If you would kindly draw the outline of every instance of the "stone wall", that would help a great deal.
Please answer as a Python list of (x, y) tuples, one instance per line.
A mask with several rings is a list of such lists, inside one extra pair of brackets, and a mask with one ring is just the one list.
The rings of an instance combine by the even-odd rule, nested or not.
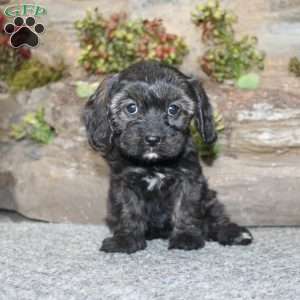
[[(40, 20), (46, 24), (46, 31), (43, 35), (41, 45), (34, 53), (47, 62), (52, 63), (63, 57), (71, 69), (71, 77), (62, 82), (28, 92), (22, 92), (15, 97), (0, 90), (0, 208), (16, 210), (28, 217), (56, 222), (99, 223), (103, 221), (108, 180), (108, 170), (103, 160), (88, 147), (83, 126), (80, 121), (80, 112), (85, 102), (74, 94), (74, 80), (85, 78), (85, 74), (76, 62), (79, 52), (79, 48), (73, 25), (75, 20), (83, 17), (86, 10), (97, 6), (105, 14), (122, 11), (126, 11), (131, 17), (163, 18), (167, 27), (170, 31), (184, 36), (191, 50), (182, 67), (183, 71), (200, 75), (213, 104), (224, 115), (225, 133), (221, 136), (222, 154), (212, 167), (205, 166), (205, 172), (212, 187), (219, 191), (220, 198), (226, 205), (233, 218), (243, 224), (254, 225), (300, 225), (300, 185), (300, 160), (300, 113), (299, 108), (300, 80), (287, 73), (287, 64), (290, 56), (299, 54), (300, 45), (300, 0), (255, 0), (246, 2), (241, 0), (223, 1), (224, 5), (234, 10), (240, 19), (237, 29), (238, 34), (256, 34), (259, 39), (259, 47), (267, 52), (266, 70), (262, 74), (263, 80), (261, 88), (256, 91), (242, 92), (230, 87), (222, 86), (209, 82), (199, 68), (197, 61), (204, 49), (200, 39), (200, 34), (190, 20), (190, 13), (199, 1), (189, 0), (118, 0), (114, 1), (100, 0), (42, 0), (42, 4), (48, 8), (48, 16)], [(45, 106), (47, 121), (56, 128), (58, 136), (52, 144), (42, 147), (27, 141), (16, 143), (7, 138), (10, 124), (19, 120), (25, 113), (40, 106)]]
[[(42, 4), (48, 9), (48, 15), (41, 20), (46, 26), (46, 31), (43, 36), (41, 45), (35, 52), (51, 63), (62, 56), (73, 70), (72, 75), (82, 75), (75, 63), (79, 53), (79, 47), (73, 25), (74, 21), (83, 17), (86, 10), (98, 7), (101, 12), (108, 15), (115, 12), (126, 11), (132, 18), (162, 18), (170, 31), (184, 36), (191, 50), (182, 67), (184, 71), (196, 74), (201, 74), (198, 63), (198, 58), (204, 50), (203, 44), (201, 43), (199, 31), (191, 22), (190, 14), (196, 5), (205, 1), (199, 0), (118, 0), (113, 1), (103, 0), (88, 0), (84, 1), (76, 0), (43, 0)], [(255, 0), (246, 2), (242, 0), (223, 0), (223, 5), (233, 10), (239, 17), (239, 22), (236, 28), (238, 34), (247, 34), (256, 35), (259, 39), (259, 47), (267, 52), (268, 57), (266, 70), (264, 74), (264, 85), (272, 87), (272, 81), (280, 77), (277, 82), (282, 88), (290, 91), (298, 89), (298, 85), (293, 78), (287, 74), (287, 63), (290, 56), (295, 55), (300, 55), (300, 0)]]
[[(105, 215), (106, 197), (108, 186), (108, 170), (105, 163), (100, 156), (88, 147), (84, 129), (79, 117), (85, 101), (76, 97), (73, 79), (68, 78), (65, 82), (60, 82), (28, 92), (23, 92), (14, 97), (8, 94), (0, 94), (0, 208), (15, 210), (28, 217), (54, 222), (101, 223)], [(204, 172), (208, 179), (211, 187), (217, 190), (220, 198), (225, 204), (233, 219), (243, 224), (252, 225), (300, 225), (300, 207), (299, 203), (300, 191), (299, 181), (300, 177), (300, 138), (299, 97), (280, 91), (263, 89), (253, 92), (240, 92), (235, 89), (217, 86), (206, 82), (205, 87), (214, 105), (224, 115), (225, 133), (219, 137), (223, 153), (212, 166), (204, 166)], [(57, 136), (50, 145), (41, 146), (29, 141), (15, 142), (8, 138), (9, 127), (13, 122), (17, 122), (27, 112), (32, 111), (41, 106), (45, 106), (47, 122), (56, 128)]]
[[(74, 21), (83, 17), (86, 10), (98, 7), (101, 12), (108, 15), (115, 12), (126, 11), (132, 18), (162, 18), (170, 31), (184, 36), (190, 48), (190, 52), (182, 67), (184, 71), (204, 76), (199, 69), (198, 58), (205, 49), (200, 39), (200, 34), (196, 27), (191, 23), (190, 13), (198, 3), (205, 2), (201, 0), (119, 0), (112, 1), (104, 0), (88, 0), (84, 1), (76, 0), (43, 0), (42, 4), (48, 8), (48, 16), (42, 20), (46, 25), (47, 30), (43, 36), (41, 46), (35, 51), (49, 62), (55, 61), (62, 56), (72, 69), (72, 75), (81, 77), (82, 73), (75, 64), (79, 53), (79, 47), (73, 25)], [(293, 55), (300, 55), (300, 41), (299, 37), (300, 29), (300, 0), (255, 0), (246, 2), (242, 0), (223, 0), (223, 5), (233, 10), (239, 17), (239, 22), (236, 28), (238, 35), (247, 34), (256, 35), (259, 40), (259, 47), (267, 52), (266, 70), (263, 74), (263, 86), (273, 88), (276, 81), (276, 86), (289, 91), (299, 91), (299, 84), (287, 71), (287, 65), (289, 58)]]

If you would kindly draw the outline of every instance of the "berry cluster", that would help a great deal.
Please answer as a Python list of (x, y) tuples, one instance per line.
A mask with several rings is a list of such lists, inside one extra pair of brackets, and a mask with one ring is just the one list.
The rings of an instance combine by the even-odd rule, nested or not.
[(238, 19), (232, 12), (221, 8), (219, 0), (208, 0), (207, 4), (200, 4), (192, 14), (192, 19), (194, 23), (202, 28), (202, 41), (208, 46), (208, 50), (204, 54), (201, 60), (201, 66), (204, 72), (219, 82), (230, 79), (237, 79), (246, 73), (251, 70), (262, 70), (264, 67), (265, 54), (261, 51), (256, 50), (257, 42), (257, 37), (245, 36), (240, 39), (236, 38), (233, 26), (237, 23)]

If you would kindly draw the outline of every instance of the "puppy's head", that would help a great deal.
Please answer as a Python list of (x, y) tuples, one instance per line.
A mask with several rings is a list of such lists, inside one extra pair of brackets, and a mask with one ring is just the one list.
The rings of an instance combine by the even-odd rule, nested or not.
[(173, 159), (181, 154), (187, 141), (191, 119), (195, 118), (198, 129), (206, 143), (211, 143), (215, 141), (216, 135), (214, 128), (211, 106), (205, 93), (198, 81), (191, 79), (172, 67), (166, 66), (154, 61), (148, 61), (135, 64), (120, 73), (107, 78), (103, 81), (95, 93), (89, 100), (86, 106), (84, 117), (90, 143), (94, 149), (101, 151), (106, 156), (113, 147), (117, 147), (122, 154), (135, 159), (147, 161), (157, 161)]

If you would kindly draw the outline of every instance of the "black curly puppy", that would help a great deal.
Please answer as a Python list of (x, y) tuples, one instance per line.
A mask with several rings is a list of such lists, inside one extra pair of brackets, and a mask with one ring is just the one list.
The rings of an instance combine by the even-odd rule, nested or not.
[(109, 164), (111, 171), (107, 223), (114, 236), (104, 239), (101, 250), (107, 252), (120, 252), (131, 253), (146, 248), (146, 240), (158, 238), (169, 238), (169, 249), (178, 249), (191, 250), (203, 247), (206, 240), (213, 240), (225, 245), (246, 245), (252, 242), (252, 235), (247, 229), (231, 222), (225, 212), (222, 204), (217, 200), (215, 192), (209, 189), (199, 163), (198, 154), (193, 143), (189, 130), (190, 120), (194, 118), (205, 142), (210, 144), (216, 140), (211, 107), (205, 92), (198, 82), (186, 76), (174, 68), (152, 61), (145, 61), (133, 65), (118, 74), (105, 79), (87, 103), (84, 114), (84, 119), (90, 144), (94, 149), (99, 151)]

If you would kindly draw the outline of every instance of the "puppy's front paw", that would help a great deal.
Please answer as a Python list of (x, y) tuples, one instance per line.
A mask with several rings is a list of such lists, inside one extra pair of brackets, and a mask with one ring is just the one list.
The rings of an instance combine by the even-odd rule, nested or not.
[(248, 245), (253, 241), (253, 237), (249, 230), (234, 223), (229, 224), (221, 227), (218, 233), (217, 238), (218, 242), (223, 245)]
[(195, 235), (188, 233), (177, 233), (172, 236), (169, 241), (169, 249), (174, 249), (191, 250), (198, 249), (204, 247), (205, 243), (204, 239), (199, 235)]
[(107, 252), (117, 252), (130, 254), (135, 252), (139, 250), (142, 250), (146, 248), (146, 243), (145, 239), (137, 239), (131, 236), (127, 235), (115, 235), (115, 236), (104, 239), (101, 246), (100, 251)]

